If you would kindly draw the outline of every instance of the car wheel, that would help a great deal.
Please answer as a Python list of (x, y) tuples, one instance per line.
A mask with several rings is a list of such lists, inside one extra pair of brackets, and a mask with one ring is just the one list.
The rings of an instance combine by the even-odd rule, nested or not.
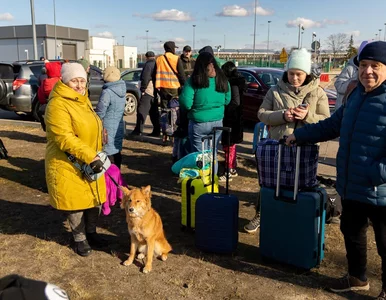
[(38, 100), (37, 94), (34, 98), (33, 102), (32, 103), (32, 113), (33, 119), (37, 121), (38, 122), (40, 122), (40, 118), (38, 113), (41, 105), (39, 101)]
[(134, 94), (130, 93), (126, 93), (126, 103), (124, 111), (124, 115), (127, 116), (131, 115), (135, 113), (137, 109), (137, 99)]

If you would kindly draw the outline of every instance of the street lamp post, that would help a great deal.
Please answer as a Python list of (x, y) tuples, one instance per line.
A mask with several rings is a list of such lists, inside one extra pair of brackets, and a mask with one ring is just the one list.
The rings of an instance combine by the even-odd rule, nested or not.
[(37, 60), (38, 58), (37, 48), (36, 31), (35, 22), (34, 5), (34, 0), (30, 0), (31, 12), (32, 31), (33, 37), (33, 41), (34, 59)]
[(379, 29), (379, 42), (381, 39), (381, 33), (382, 29)]
[(257, 0), (255, 0), (254, 17), (254, 26), (253, 43), (253, 63), (255, 63), (255, 50), (256, 34), (256, 21), (257, 13), (256, 15), (257, 4)]
[(123, 42), (123, 46), (125, 46), (124, 40), (125, 36), (122, 36)]
[(219, 59), (219, 54), (221, 47), (221, 45), (217, 45), (219, 46), (216, 46), (217, 50), (217, 55)]
[(57, 59), (57, 39), (56, 24), (56, 13), (55, 0), (53, 0), (54, 16), (54, 33), (55, 45), (54, 49), (55, 47), (55, 59)]
[(196, 25), (192, 25), (193, 27), (193, 51), (192, 51), (194, 54), (195, 46), (195, 29)]
[(268, 54), (269, 50), (270, 34), (270, 25), (271, 21), (268, 21), (268, 31), (267, 46), (267, 64), (268, 68), (270, 65), (269, 52)]
[(26, 52), (26, 60), (29, 60), (29, 54), (28, 49), (23, 50)]
[(314, 52), (315, 54), (316, 50), (316, 43), (314, 44), (316, 36), (316, 34), (314, 31), (312, 34), (312, 41), (311, 48), (311, 52)]
[(301, 47), (301, 29), (303, 34), (304, 29), (303, 25), (299, 23), (298, 28), (299, 26), (298, 33), (298, 49), (302, 48)]
[(148, 53), (148, 34), (149, 30), (146, 30), (146, 50)]
[(384, 34), (384, 41), (386, 41), (386, 23), (384, 23), (385, 27)]

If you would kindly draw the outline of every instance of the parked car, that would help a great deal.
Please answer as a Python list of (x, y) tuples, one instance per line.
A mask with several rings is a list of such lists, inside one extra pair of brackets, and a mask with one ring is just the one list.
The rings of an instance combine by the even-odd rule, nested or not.
[(337, 92), (334, 90), (328, 89), (324, 89), (328, 98), (329, 106), (331, 114), (332, 113), (335, 111), (335, 107), (337, 96)]
[(270, 88), (276, 85), (283, 76), (284, 70), (280, 69), (260, 67), (242, 67), (237, 70), (245, 77), (247, 84), (247, 88), (244, 94), (243, 111), (243, 116), (245, 121), (259, 122), (257, 115), (257, 113), (263, 101), (265, 96)]
[(126, 70), (121, 73), (121, 79), (123, 79), (125, 81), (133, 82), (137, 83), (140, 82), (140, 77), (142, 70), (142, 68), (136, 68), (134, 69), (130, 69)]
[(12, 94), (12, 87), (15, 76), (14, 71), (13, 65), (12, 64), (0, 63), (0, 108), (2, 108), (9, 104), (10, 95)]
[[(3, 78), (2, 71), (0, 74), (0, 86), (4, 86), (0, 90), (0, 107), (5, 110), (14, 111), (19, 114), (32, 115), (35, 120), (39, 121), (38, 111), (39, 111), (40, 104), (37, 98), (37, 91), (40, 81), (39, 79), (42, 74), (42, 69), (45, 63), (41, 61), (22, 62), (15, 62), (12, 64), (0, 64), (0, 68), (4, 70), (5, 77), (10, 77), (10, 68), (12, 67), (12, 72), (13, 76), (12, 81), (12, 92), (9, 88), (10, 83), (10, 78)], [(94, 66), (90, 66), (90, 75), (89, 98), (94, 108), (95, 108), (99, 100), (103, 84), (104, 84), (102, 72), (100, 69)], [(137, 105), (140, 94), (137, 84), (126, 81), (126, 100), (125, 115), (130, 115), (136, 112)], [(4, 88), (5, 82), (7, 82), (7, 95), (1, 96), (1, 92)]]

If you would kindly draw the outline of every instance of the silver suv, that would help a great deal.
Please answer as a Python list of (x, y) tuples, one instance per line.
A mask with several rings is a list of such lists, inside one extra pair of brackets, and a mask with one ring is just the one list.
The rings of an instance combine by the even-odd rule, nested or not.
[[(42, 61), (34, 61), (32, 62), (16, 62), (12, 64), (0, 64), (0, 108), (11, 111), (15, 111), (17, 114), (32, 115), (35, 120), (39, 121), (39, 113), (40, 104), (37, 98), (37, 92), (44, 64)], [(94, 66), (90, 66), (90, 75), (89, 98), (94, 108), (96, 107), (104, 84), (102, 72), (100, 69)], [(126, 100), (125, 115), (130, 115), (136, 112), (137, 105), (140, 94), (137, 84), (126, 81)]]

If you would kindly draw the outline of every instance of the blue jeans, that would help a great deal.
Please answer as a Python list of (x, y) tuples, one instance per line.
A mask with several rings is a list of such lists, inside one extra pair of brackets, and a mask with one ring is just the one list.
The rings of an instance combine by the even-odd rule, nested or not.
[[(212, 129), (215, 127), (222, 127), (223, 125), (222, 120), (216, 121), (199, 123), (191, 120), (189, 120), (189, 126), (188, 131), (189, 137), (191, 144), (191, 152), (202, 152), (202, 137), (212, 134)], [(217, 157), (217, 152), (222, 131), (216, 131), (215, 141), (213, 141), (213, 145), (215, 145), (214, 153), (215, 159), (215, 164), (214, 171), (216, 175), (218, 168)], [(209, 142), (207, 139), (204, 146), (205, 150), (209, 150)]]

